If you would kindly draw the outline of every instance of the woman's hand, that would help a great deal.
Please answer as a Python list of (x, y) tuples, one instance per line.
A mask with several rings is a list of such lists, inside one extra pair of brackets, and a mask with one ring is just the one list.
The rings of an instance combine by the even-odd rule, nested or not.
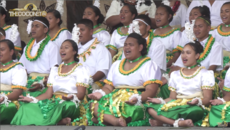
[(17, 100), (25, 102), (30, 102), (34, 100), (28, 97), (20, 96), (19, 95), (19, 99)]
[(190, 102), (187, 102), (188, 105), (197, 105), (199, 103), (198, 99), (196, 99)]
[(161, 104), (161, 101), (160, 100), (156, 98), (151, 98), (149, 96), (147, 101), (155, 104)]
[(223, 104), (223, 101), (222, 101), (218, 99), (213, 99), (215, 100), (210, 100), (210, 103), (213, 105), (219, 105)]
[(31, 85), (31, 87), (34, 87), (29, 89), (30, 92), (34, 92), (42, 88), (42, 85), (38, 83)]
[(102, 98), (102, 94), (100, 92), (96, 92), (91, 94), (90, 94), (87, 96), (91, 99), (96, 100), (100, 100)]
[(62, 94), (62, 99), (68, 101), (73, 99), (73, 95), (67, 96), (63, 96)]
[(135, 97), (134, 97), (128, 101), (124, 102), (127, 104), (131, 105), (135, 105), (137, 103), (138, 99)]

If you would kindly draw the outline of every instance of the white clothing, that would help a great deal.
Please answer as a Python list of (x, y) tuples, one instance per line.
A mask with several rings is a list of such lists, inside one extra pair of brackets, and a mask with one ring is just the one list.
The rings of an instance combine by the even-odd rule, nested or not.
[[(19, 51), (22, 49), (21, 46), (21, 40), (20, 35), (17, 29), (15, 36), (16, 34), (16, 41), (14, 43), (15, 48), (18, 52)], [(11, 40), (11, 36), (12, 28), (10, 27), (9, 29), (5, 30), (5, 35), (6, 33), (5, 39)]]
[(180, 4), (179, 8), (178, 9), (175, 13), (173, 17), (173, 19), (170, 23), (170, 26), (180, 27), (184, 27), (186, 19), (186, 16), (187, 8), (184, 4)]
[(47, 83), (48, 86), (52, 86), (53, 88), (53, 92), (63, 92), (68, 94), (69, 93), (78, 93), (77, 91), (77, 87), (79, 86), (88, 87), (88, 81), (90, 76), (88, 72), (87, 68), (83, 67), (79, 62), (72, 70), (67, 73), (64, 74), (59, 72), (61, 72), (61, 64), (59, 67), (53, 66), (55, 67), (52, 67)]
[[(60, 56), (59, 49), (57, 45), (51, 41), (49, 41), (47, 45), (44, 48), (44, 49), (41, 54), (39, 58), (35, 61), (30, 61), (27, 59), (25, 54), (26, 48), (28, 45), (24, 48), (24, 52), (20, 59), (20, 62), (24, 65), (26, 69), (28, 74), (32, 73), (33, 72), (38, 73), (49, 74), (52, 67), (60, 63), (58, 60)], [(45, 40), (45, 37), (44, 39), (37, 43), (35, 39), (35, 41), (32, 47), (32, 49), (30, 53), (31, 56), (35, 56), (43, 40)]]
[[(209, 69), (210, 66), (215, 65), (217, 66), (217, 69), (215, 70), (219, 71), (223, 69), (223, 58), (222, 47), (219, 43), (215, 41), (213, 44), (213, 45), (210, 52), (206, 58), (202, 61), (201, 60), (201, 64), (200, 62), (201, 66), (203, 66), (207, 69)], [(174, 66), (185, 67), (183, 64), (183, 62), (181, 56), (180, 56), (175, 63)], [(207, 37), (206, 39), (199, 43), (201, 43), (201, 44), (204, 48), (205, 51), (205, 45), (208, 39)]]
[[(142, 86), (146, 87), (144, 85), (147, 81), (154, 80), (161, 80), (161, 73), (160, 69), (157, 65), (157, 64), (151, 61), (149, 57), (148, 59), (145, 63), (142, 64), (140, 68), (135, 71), (132, 71), (134, 72), (127, 75), (128, 74), (123, 74), (118, 70), (123, 68), (124, 67), (120, 67), (123, 60), (125, 60), (126, 59), (116, 61), (112, 66), (110, 70), (108, 75), (107, 80), (113, 83), (113, 85), (115, 88), (119, 86), (129, 86), (138, 87)], [(123, 70), (126, 72), (128, 71)]]
[(101, 43), (105, 46), (106, 46), (111, 43), (110, 42), (111, 37), (108, 31), (104, 30), (105, 29), (101, 30), (101, 28), (99, 29), (95, 31), (94, 30), (93, 37), (99, 39), (97, 40), (101, 42), (99, 43)]
[[(151, 43), (151, 47), (150, 45), (149, 50), (147, 56), (151, 58), (151, 60), (155, 62), (161, 70), (166, 71), (166, 50), (163, 44), (160, 40), (153, 38), (152, 42)], [(124, 51), (123, 52), (121, 60), (122, 59), (124, 59), (125, 58)], [(147, 41), (149, 37), (150, 36), (146, 37), (146, 41)]]
[[(97, 73), (95, 72), (102, 71), (106, 76), (112, 63), (112, 58), (110, 53), (107, 48), (98, 41), (97, 38), (93, 38), (93, 39), (89, 41), (84, 45), (79, 44), (78, 47), (79, 60), (81, 60), (78, 62), (83, 64), (83, 66), (87, 66), (89, 67), (90, 75), (92, 76)], [(86, 60), (84, 61), (83, 55), (84, 52), (86, 54), (84, 55)], [(94, 49), (90, 47), (93, 47), (94, 45), (95, 49)], [(89, 55), (87, 52), (87, 50), (90, 53)]]
[[(161, 36), (163, 35), (154, 35), (154, 39), (159, 40), (162, 42), (165, 47), (165, 49), (169, 51), (173, 51), (173, 49), (177, 48), (178, 44), (179, 46), (181, 35), (181, 33), (179, 29), (171, 29), (174, 30), (172, 33), (168, 34), (164, 37)], [(154, 34), (155, 32), (157, 30), (154, 30)]]
[(110, 43), (108, 48), (112, 49), (113, 48), (109, 48), (112, 46), (116, 48), (117, 49), (125, 47), (124, 46), (125, 41), (128, 35), (122, 35), (118, 33), (118, 30), (122, 28), (116, 28), (118, 29), (114, 30), (112, 34)]
[(16, 63), (15, 62), (14, 67), (10, 68), (9, 70), (5, 72), (1, 71), (1, 70), (0, 68), (0, 73), (1, 79), (0, 77), (1, 84), (4, 84), (14, 86), (20, 86), (25, 87), (27, 83), (27, 74), (25, 68), (20, 64)]
[[(194, 94), (198, 92), (202, 92), (202, 89), (213, 89), (213, 87), (215, 84), (215, 79), (213, 71), (204, 69), (203, 70), (201, 66), (200, 68), (197, 69), (193, 74), (188, 76), (183, 73), (182, 70), (178, 70), (171, 73), (171, 78), (170, 78), (168, 86), (169, 86), (169, 90), (174, 91), (178, 94), (184, 95), (187, 96)], [(195, 77), (189, 79), (182, 77), (182, 75), (186, 77), (191, 77), (195, 75)], [(196, 76), (197, 71), (198, 73)], [(198, 72), (199, 70), (200, 72)]]
[(70, 39), (72, 38), (72, 34), (67, 30), (62, 30), (64, 31), (61, 31), (57, 38), (53, 40), (52, 40), (55, 44), (56, 42), (56, 46), (57, 44), (59, 48), (60, 48), (62, 44), (65, 40)]
[[(221, 24), (222, 23), (223, 23), (221, 18), (220, 16), (221, 8), (224, 3), (230, 1), (228, 0), (215, 0), (215, 2), (211, 5), (209, 1), (210, 0), (202, 0), (203, 5), (206, 5), (210, 10), (211, 26), (214, 28)], [(189, 15), (192, 9), (197, 6), (201, 6), (201, 4), (200, 0), (193, 0), (189, 6), (189, 7), (187, 11), (186, 18), (186, 22), (189, 22)]]
[(224, 88), (226, 91), (226, 88), (229, 92), (230, 90), (230, 69), (228, 69), (228, 70), (225, 77), (224, 84)]
[[(105, 20), (106, 20), (110, 17), (115, 15), (119, 15), (120, 13), (120, 11), (123, 6), (122, 2), (121, 1), (113, 0), (111, 3), (110, 7), (107, 13), (106, 12), (106, 16)], [(156, 6), (154, 2), (153, 1), (153, 0), (150, 1), (152, 2), (150, 6), (148, 6), (143, 3), (142, 4), (139, 8), (140, 9), (137, 9), (138, 14), (143, 12), (146, 11), (147, 11), (148, 16), (151, 18), (155, 18)]]
[(218, 29), (216, 29), (212, 31), (209, 33), (213, 35), (212, 36), (216, 39), (216, 41), (220, 43), (224, 50), (229, 51), (230, 51), (230, 46), (229, 42), (230, 40), (230, 36), (222, 36), (218, 31)]

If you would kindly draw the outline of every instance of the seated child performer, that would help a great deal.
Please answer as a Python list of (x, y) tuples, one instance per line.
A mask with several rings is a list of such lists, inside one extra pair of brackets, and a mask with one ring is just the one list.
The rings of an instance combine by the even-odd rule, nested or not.
[(59, 49), (57, 45), (51, 41), (50, 42), (51, 37), (47, 34), (49, 29), (49, 24), (48, 20), (44, 17), (36, 17), (33, 21), (29, 21), (28, 28), (27, 28), (29, 35), (30, 33), (32, 34), (32, 38), (24, 49), (24, 52), (21, 58), (20, 57), (20, 62), (23, 64), (26, 69), (29, 76), (27, 84), (27, 87), (32, 96), (37, 96), (41, 94), (42, 93), (40, 89), (44, 89), (43, 79), (47, 76), (49, 75), (51, 68), (55, 65), (59, 64), (58, 60), (60, 56), (59, 52), (58, 54)]
[[(83, 64), (83, 66), (87, 66), (89, 67), (90, 75), (91, 76), (90, 79), (89, 83), (93, 88), (95, 87), (97, 88), (101, 86), (102, 88), (103, 84), (100, 83), (102, 82), (98, 82), (107, 76), (109, 69), (112, 63), (112, 59), (110, 54), (107, 48), (102, 44), (101, 45), (97, 38), (93, 38), (93, 23), (91, 20), (87, 19), (83, 19), (79, 21), (77, 25), (78, 26), (80, 31), (79, 40), (75, 40), (78, 41), (79, 41), (78, 47), (79, 51), (78, 50), (79, 58), (79, 62)], [(74, 29), (76, 27), (75, 25)]]

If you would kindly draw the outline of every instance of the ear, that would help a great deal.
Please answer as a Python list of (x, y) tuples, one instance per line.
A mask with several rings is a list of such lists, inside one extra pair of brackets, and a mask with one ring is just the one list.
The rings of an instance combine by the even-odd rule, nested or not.
[(13, 48), (11, 51), (10, 49), (10, 52), (11, 58), (15, 52)]
[(195, 56), (195, 60), (196, 58), (198, 60), (200, 56), (200, 54), (198, 52)]
[(93, 29), (90, 29), (90, 35), (93, 35)]
[(48, 33), (48, 30), (50, 30), (46, 27), (44, 27), (44, 33)]
[(135, 14), (133, 14), (132, 17), (133, 20), (135, 18)]
[(147, 30), (150, 30), (151, 28), (149, 24), (147, 27)]
[(139, 51), (140, 53), (143, 49), (143, 44), (139, 45)]
[(58, 18), (56, 22), (58, 24), (60, 22), (60, 18)]
[(99, 16), (96, 16), (95, 18), (96, 22), (99, 18)]
[(208, 26), (207, 31), (210, 32), (211, 28), (211, 26)]
[(169, 14), (168, 21), (173, 17), (171, 16), (173, 15)]

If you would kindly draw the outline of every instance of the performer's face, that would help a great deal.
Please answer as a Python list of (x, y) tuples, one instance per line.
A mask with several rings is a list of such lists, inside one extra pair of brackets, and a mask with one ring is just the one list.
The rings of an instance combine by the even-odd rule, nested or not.
[(48, 12), (46, 18), (49, 22), (49, 29), (52, 29), (56, 26), (60, 26), (58, 24), (60, 21), (60, 19), (55, 17), (53, 13), (51, 11), (49, 14)]
[(48, 30), (48, 28), (47, 28), (41, 23), (37, 21), (35, 21), (32, 23), (32, 27), (31, 31), (32, 37), (36, 39), (37, 38), (39, 38), (47, 34)]
[(150, 26), (145, 24), (145, 23), (141, 21), (137, 21), (139, 22), (139, 26), (140, 32), (143, 38), (146, 38), (148, 35), (150, 28)]
[(121, 10), (120, 11), (120, 19), (121, 23), (125, 25), (129, 25), (135, 17), (135, 15), (130, 12), (132, 11), (130, 11), (128, 6), (123, 6)]
[(172, 16), (168, 13), (164, 7), (158, 7), (156, 11), (155, 19), (157, 27), (161, 27), (169, 24), (169, 20), (170, 20)]
[(222, 6), (220, 16), (221, 14), (221, 18), (223, 22), (223, 23), (228, 24), (230, 24), (230, 4), (226, 4)]
[(194, 33), (197, 39), (200, 41), (204, 40), (207, 36), (208, 38), (209, 32), (211, 30), (211, 26), (206, 25), (209, 23), (206, 23), (203, 19), (199, 18), (197, 19), (196, 19), (194, 27)]
[(84, 43), (84, 44), (88, 42), (88, 41), (92, 39), (93, 31), (93, 29), (91, 29), (85, 25), (83, 24), (79, 24), (77, 25), (80, 29), (80, 33), (79, 40), (80, 43)]
[(95, 24), (93, 25), (97, 24), (97, 20), (99, 19), (99, 16), (96, 16), (96, 15), (92, 8), (88, 7), (84, 10), (83, 17), (83, 19), (89, 19), (90, 20)]
[(196, 64), (198, 63), (196, 62), (198, 59), (200, 55), (199, 54), (198, 52), (196, 55), (195, 49), (194, 47), (188, 44), (186, 45), (185, 46), (182, 51), (181, 56), (184, 66), (192, 66)]
[(73, 47), (69, 41), (65, 41), (61, 46), (60, 50), (60, 54), (62, 59), (62, 61), (69, 61), (74, 59), (74, 55), (77, 53), (73, 48)]
[(0, 42), (0, 62), (4, 63), (9, 61), (12, 60), (12, 55), (14, 54), (14, 50), (12, 49), (11, 51), (10, 49), (6, 42)]
[(139, 57), (140, 55), (141, 57), (141, 52), (143, 48), (143, 45), (139, 45), (137, 39), (130, 37), (128, 37), (125, 42), (124, 45), (124, 53), (126, 58), (130, 60), (133, 60)]
[(197, 8), (193, 9), (192, 9), (189, 16), (190, 23), (192, 23), (192, 20), (195, 20), (196, 18), (201, 16), (201, 14), (199, 10), (200, 9), (195, 9)]

